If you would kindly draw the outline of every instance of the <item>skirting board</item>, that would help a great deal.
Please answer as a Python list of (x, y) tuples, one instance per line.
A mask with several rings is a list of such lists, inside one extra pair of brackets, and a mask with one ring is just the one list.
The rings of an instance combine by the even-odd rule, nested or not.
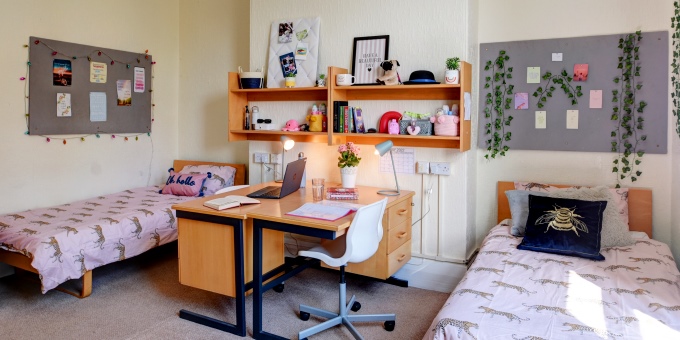
[(7, 265), (3, 263), (0, 263), (0, 278), (11, 275), (15, 273), (14, 267)]

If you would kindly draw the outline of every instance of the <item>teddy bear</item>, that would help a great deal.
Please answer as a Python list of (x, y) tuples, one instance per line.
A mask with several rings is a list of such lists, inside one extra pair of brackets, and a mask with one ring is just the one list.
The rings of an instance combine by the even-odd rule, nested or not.
[(287, 121), (285, 127), (282, 128), (282, 131), (300, 131), (300, 130), (298, 122), (292, 119)]
[(400, 66), (399, 62), (396, 60), (386, 60), (381, 63), (380, 66), (384, 71), (384, 75), (377, 78), (377, 83), (385, 85), (398, 85), (402, 84), (399, 75), (397, 71), (397, 67)]

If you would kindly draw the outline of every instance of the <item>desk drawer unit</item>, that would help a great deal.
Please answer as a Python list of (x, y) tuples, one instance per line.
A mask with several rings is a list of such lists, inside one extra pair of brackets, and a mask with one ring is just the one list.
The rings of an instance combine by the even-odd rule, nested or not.
[(411, 206), (412, 196), (410, 196), (392, 205), (387, 207), (383, 219), (383, 223), (384, 233), (378, 249), (375, 255), (364, 262), (358, 263), (351, 263), (346, 266), (346, 271), (353, 273), (380, 279), (387, 279), (403, 266), (411, 258), (411, 234), (412, 212)]

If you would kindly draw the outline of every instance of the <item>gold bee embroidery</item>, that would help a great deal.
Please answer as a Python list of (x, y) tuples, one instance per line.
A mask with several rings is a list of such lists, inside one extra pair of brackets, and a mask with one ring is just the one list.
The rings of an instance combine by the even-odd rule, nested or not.
[(579, 236), (578, 231), (588, 233), (587, 225), (578, 219), (584, 217), (575, 213), (576, 208), (568, 209), (570, 208), (565, 208), (554, 205), (554, 209), (545, 211), (547, 214), (542, 215), (536, 220), (535, 224), (543, 224), (548, 223), (548, 227), (546, 229), (546, 233), (551, 228), (558, 231), (574, 231), (578, 237)]

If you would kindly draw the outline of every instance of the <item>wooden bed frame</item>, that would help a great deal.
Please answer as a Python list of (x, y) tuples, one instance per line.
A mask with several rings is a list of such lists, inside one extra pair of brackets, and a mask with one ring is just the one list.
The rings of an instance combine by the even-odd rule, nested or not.
[[(628, 196), (629, 216), (629, 229), (632, 231), (641, 231), (646, 233), (651, 239), (653, 235), (652, 214), (652, 193), (651, 189), (639, 188), (629, 188)], [(510, 190), (515, 190), (514, 182), (499, 181), (497, 187), (498, 216), (497, 223), (507, 218), (511, 218), (511, 213), (507, 197), (504, 192)], [(549, 185), (562, 188), (570, 187), (573, 185), (559, 185), (551, 184)]]
[[(175, 160), (173, 164), (173, 168), (179, 171), (186, 165), (206, 165), (229, 166), (234, 167), (236, 170), (234, 177), (234, 185), (243, 185), (246, 181), (246, 169), (245, 164), (238, 164), (202, 161)], [(0, 249), (0, 261), (14, 267), (38, 274), (37, 270), (31, 266), (32, 259), (19, 253)], [(88, 297), (92, 291), (92, 270), (88, 270), (81, 278), (82, 280), (82, 287), (80, 292), (71, 290), (61, 287), (54, 288), (55, 289), (80, 298)]]

